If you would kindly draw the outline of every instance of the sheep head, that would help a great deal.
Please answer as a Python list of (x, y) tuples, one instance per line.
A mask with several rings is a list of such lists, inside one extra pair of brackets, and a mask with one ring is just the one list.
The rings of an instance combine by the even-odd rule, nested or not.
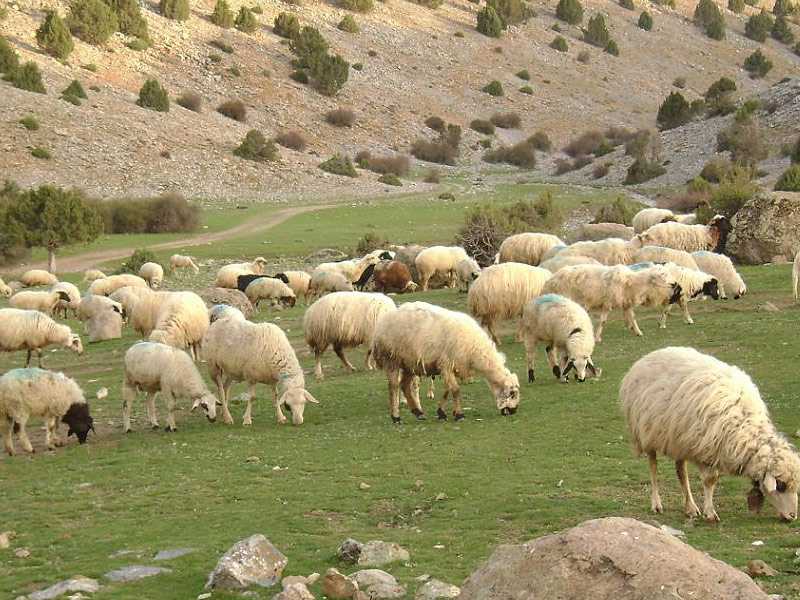
[(516, 413), (520, 400), (520, 385), (517, 375), (506, 370), (506, 374), (500, 383), (491, 385), (495, 397), (497, 408), (503, 416), (512, 415)]
[[(568, 356), (566, 357), (567, 363), (562, 372), (559, 372), (559, 377), (565, 379), (568, 373), (574, 368), (578, 382), (584, 382), (587, 377), (587, 369), (591, 376), (597, 377), (602, 371), (593, 364), (591, 355), (586, 354), (587, 344), (586, 345), (587, 333), (581, 328), (575, 328), (570, 333), (566, 345)], [(593, 338), (589, 346), (593, 347)]]
[(702, 293), (706, 296), (708, 296), (717, 301), (720, 298), (719, 283), (717, 279), (712, 277), (708, 281), (704, 282), (702, 289)]
[(727, 217), (717, 214), (709, 221), (708, 226), (711, 239), (713, 245), (712, 252), (723, 254), (730, 231), (730, 222)]
[(761, 495), (761, 499), (760, 503), (763, 504), (763, 498), (766, 497), (771, 505), (775, 508), (782, 520), (787, 521), (793, 521), (797, 518), (798, 504), (798, 492), (796, 484), (791, 487), (783, 480), (776, 478), (772, 473), (767, 473), (763, 479), (759, 484), (759, 491)]
[(296, 297), (293, 295), (289, 296), (284, 296), (280, 298), (280, 301), (283, 306), (294, 307), (296, 302)]
[(306, 402), (319, 403), (306, 389), (299, 387), (291, 387), (283, 393), (279, 400), (279, 405), (282, 404), (292, 413), (292, 423), (295, 425), (302, 425), (304, 421), (304, 411)]
[(210, 393), (206, 393), (201, 396), (194, 399), (193, 403), (190, 410), (193, 411), (199, 407), (202, 407), (206, 414), (207, 418), (210, 422), (214, 422), (216, 419), (216, 412), (217, 400), (216, 396)]
[(750, 509), (756, 512), (760, 509), (766, 499), (775, 509), (781, 519), (785, 521), (793, 521), (797, 518), (798, 510), (798, 487), (800, 487), (800, 457), (792, 445), (780, 438), (766, 441), (758, 451), (755, 456), (750, 459), (750, 464), (759, 465), (754, 472), (749, 473), (753, 480), (753, 485), (747, 497)]
[(62, 418), (61, 421), (68, 425), (68, 437), (75, 434), (80, 444), (85, 444), (89, 431), (95, 431), (93, 425), (93, 418), (90, 416), (88, 403), (83, 402), (79, 403), (77, 402), (72, 404)]
[(263, 274), (266, 267), (268, 263), (266, 259), (262, 257), (256, 257), (252, 262), (252, 268), (255, 274)]
[(80, 337), (77, 334), (71, 333), (68, 340), (67, 344), (65, 346), (79, 355), (82, 355), (84, 350)]

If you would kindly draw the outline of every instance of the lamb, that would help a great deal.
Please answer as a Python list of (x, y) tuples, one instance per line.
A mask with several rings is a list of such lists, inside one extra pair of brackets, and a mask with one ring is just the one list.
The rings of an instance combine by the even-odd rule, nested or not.
[(295, 293), (289, 286), (279, 279), (267, 277), (261, 277), (248, 285), (245, 291), (246, 296), (257, 309), (261, 300), (271, 300), (278, 301), (283, 307), (287, 306), (291, 307), (295, 305), (296, 299)]
[(6, 298), (10, 297), (13, 293), (11, 287), (6, 284), (2, 278), (0, 278), (0, 297), (6, 297)]
[(584, 256), (596, 259), (600, 263), (608, 266), (630, 264), (634, 262), (634, 254), (643, 246), (637, 238), (627, 241), (617, 238), (609, 238), (598, 241), (591, 241), (577, 242), (560, 251), (557, 255), (561, 257), (572, 256)]
[(90, 283), (98, 279), (102, 279), (107, 277), (105, 273), (100, 270), (96, 269), (89, 269), (85, 271), (83, 281)]
[(718, 279), (720, 286), (720, 294), (722, 298), (726, 298), (729, 292), (733, 295), (734, 299), (738, 299), (745, 295), (747, 291), (747, 287), (740, 275), (736, 270), (730, 258), (724, 255), (705, 251), (692, 252), (692, 256), (696, 262), (700, 270), (714, 276)]
[(162, 296), (148, 297), (148, 301), (141, 300), (134, 308), (133, 313), (134, 318), (145, 306), (151, 310), (155, 307), (155, 321), (152, 329), (149, 333), (149, 340), (166, 344), (179, 349), (189, 349), (192, 358), (198, 358), (200, 346), (203, 337), (209, 326), (209, 317), (207, 308), (203, 300), (196, 294), (192, 292), (173, 292)]
[(308, 294), (312, 298), (320, 296), (330, 292), (339, 292), (354, 291), (353, 284), (345, 278), (345, 276), (337, 272), (325, 272), (315, 271), (312, 275), (309, 283)]
[(108, 296), (117, 290), (123, 287), (148, 287), (147, 282), (142, 278), (132, 274), (121, 274), (111, 276), (93, 281), (88, 288), (89, 294)]
[(65, 440), (58, 435), (58, 426), (62, 422), (68, 425), (67, 437), (75, 434), (80, 444), (85, 444), (89, 430), (94, 431), (92, 416), (82, 391), (76, 382), (63, 374), (35, 368), (18, 368), (6, 372), (0, 379), (0, 431), (3, 437), (5, 449), (9, 456), (16, 454), (12, 434), (16, 432), (24, 450), (30, 454), (34, 451), (26, 432), (26, 426), (30, 417), (42, 417), (45, 423), (45, 445), (49, 451), (65, 444)]
[(307, 303), (309, 292), (309, 286), (311, 279), (311, 275), (304, 271), (289, 270), (282, 273), (287, 277), (288, 281), (287, 283), (294, 293), (297, 298), (302, 296)]
[(109, 312), (115, 312), (119, 314), (121, 318), (125, 319), (125, 310), (122, 304), (108, 297), (86, 294), (80, 301), (77, 313), (77, 318), (81, 321), (87, 321), (99, 315)]
[(593, 264), (598, 265), (601, 263), (593, 258), (577, 255), (573, 255), (561, 256), (557, 255), (542, 262), (539, 266), (554, 273), (569, 266), (573, 266), (583, 264)]
[(642, 233), (654, 225), (661, 223), (676, 221), (676, 217), (672, 210), (657, 208), (646, 208), (641, 210), (633, 216), (632, 223), (633, 229), (636, 234)]
[(499, 263), (510, 262), (523, 263), (537, 267), (544, 259), (545, 253), (557, 246), (563, 246), (564, 242), (555, 235), (543, 233), (521, 233), (507, 237), (501, 244), (499, 250)]
[(416, 291), (418, 286), (413, 280), (409, 267), (405, 264), (397, 260), (379, 263), (374, 275), (374, 284), (376, 292), (385, 293), (392, 292), (403, 293)]
[(371, 265), (376, 265), (381, 259), (377, 256), (371, 255), (367, 255), (361, 258), (333, 262), (323, 263), (317, 266), (312, 273), (312, 281), (315, 274), (324, 272), (337, 273), (342, 275), (348, 282), (353, 283), (358, 280), (366, 269)]
[(173, 271), (180, 269), (191, 268), (195, 274), (199, 273), (199, 268), (194, 261), (192, 257), (178, 254), (175, 254), (170, 257), (170, 266)]
[(717, 215), (711, 219), (708, 225), (687, 225), (675, 222), (671, 222), (656, 224), (637, 236), (640, 240), (642, 245), (653, 245), (667, 247), (688, 252), (694, 252), (704, 250), (720, 253), (724, 251), (730, 227), (728, 219), (722, 215)]
[(257, 257), (252, 263), (238, 263), (226, 265), (220, 268), (217, 273), (215, 286), (224, 288), (237, 289), (237, 280), (240, 275), (259, 275), (264, 274), (267, 262), (263, 257)]
[(34, 269), (24, 272), (19, 280), (24, 287), (47, 286), (55, 285), (58, 281), (57, 277), (47, 271), (38, 269)]
[(42, 367), (42, 349), (51, 345), (59, 345), (70, 349), (79, 355), (83, 354), (83, 347), (79, 336), (73, 333), (68, 326), (59, 324), (49, 317), (40, 312), (32, 310), (21, 310), (13, 308), (0, 309), (0, 352), (13, 352), (21, 350), (27, 350), (26, 367), (30, 366), (32, 352), (36, 350), (38, 357), (38, 366)]
[(634, 264), (647, 262), (658, 263), (672, 263), (690, 269), (699, 271), (700, 269), (692, 254), (683, 251), (665, 247), (651, 246), (644, 246), (633, 255)]
[(499, 353), (486, 332), (468, 315), (421, 302), (407, 303), (400, 310), (387, 312), (378, 322), (370, 350), (378, 365), (386, 371), (389, 387), (390, 416), (393, 422), (400, 423), (399, 398), (401, 388), (413, 415), (418, 419), (425, 419), (419, 397), (418, 377), (442, 376), (445, 390), (438, 404), (437, 415), (440, 420), (448, 419), (444, 407), (448, 396), (452, 397), (455, 421), (464, 419), (459, 382), (470, 378), (474, 373), (478, 373), (486, 379), (493, 394), (498, 410), (505, 416), (516, 413), (520, 400), (519, 378), (505, 366), (505, 357)]
[(481, 274), (481, 269), (477, 261), (471, 258), (460, 260), (456, 265), (456, 277), (459, 284), (459, 290), (467, 292), (470, 286)]
[(529, 382), (535, 382), (534, 362), (537, 344), (541, 341), (546, 342), (546, 353), (549, 365), (555, 376), (566, 383), (570, 370), (575, 369), (578, 382), (585, 381), (587, 368), (592, 376), (598, 376), (601, 370), (596, 368), (592, 360), (595, 343), (594, 331), (590, 317), (584, 308), (566, 297), (555, 294), (546, 294), (535, 298), (526, 304), (520, 324), (520, 333), (525, 345)]
[(160, 343), (146, 341), (137, 343), (130, 347), (124, 356), (123, 399), (123, 431), (128, 434), (131, 430), (130, 420), (131, 406), (139, 391), (145, 392), (148, 418), (153, 429), (159, 428), (155, 405), (155, 395), (160, 392), (164, 396), (168, 411), (166, 431), (173, 432), (177, 430), (174, 415), (175, 401), (179, 398), (186, 398), (192, 402), (191, 411), (202, 406), (209, 421), (215, 421), (217, 399), (208, 389), (201, 375), (189, 356), (185, 351)]
[(800, 285), (800, 251), (795, 255), (793, 264), (792, 277), (793, 292), (795, 301), (798, 301), (800, 298), (800, 290), (798, 289)]
[(651, 305), (662, 306), (665, 302), (674, 303), (679, 301), (682, 290), (665, 269), (657, 267), (635, 271), (623, 265), (611, 267), (603, 265), (578, 265), (559, 270), (544, 286), (542, 294), (553, 293), (568, 297), (582, 306), (588, 311), (596, 311), (601, 314), (595, 331), (596, 342), (601, 342), (603, 329), (610, 312), (617, 309), (622, 310), (628, 327), (637, 336), (643, 335), (636, 321), (634, 307)]
[(65, 300), (61, 299), (57, 302), (54, 310), (57, 312), (62, 311), (63, 313), (63, 318), (67, 319), (67, 313), (70, 309), (76, 316), (81, 300), (81, 295), (79, 289), (74, 284), (67, 282), (59, 282), (49, 289), (52, 292), (63, 292), (68, 295), (69, 299)]
[(203, 355), (208, 364), (210, 376), (217, 384), (222, 405), (223, 419), (226, 424), (233, 424), (233, 419), (228, 408), (231, 384), (236, 381), (246, 381), (249, 387), (243, 425), (252, 425), (252, 405), (257, 384), (262, 383), (272, 387), (277, 423), (284, 424), (287, 420), (280, 407), (286, 405), (291, 412), (293, 425), (301, 425), (304, 420), (305, 402), (318, 402), (305, 388), (304, 374), (293, 349), (284, 332), (276, 325), (269, 323), (255, 324), (245, 320), (239, 311), (224, 310), (209, 328), (203, 340)]
[(164, 276), (164, 272), (163, 268), (160, 264), (152, 262), (146, 262), (139, 268), (139, 276), (145, 280), (151, 289), (158, 289), (163, 281)]
[(505, 262), (486, 268), (469, 290), (467, 298), (468, 310), (488, 331), (494, 343), (500, 345), (495, 328), (496, 321), (517, 318), (522, 316), (525, 305), (532, 299), (541, 294), (545, 284), (552, 276), (551, 272), (542, 268), (514, 262)]
[(703, 516), (710, 522), (720, 521), (713, 502), (713, 493), (721, 473), (746, 477), (754, 483), (747, 500), (751, 510), (760, 510), (765, 495), (783, 520), (791, 521), (796, 519), (800, 481), (800, 455), (776, 429), (756, 386), (744, 371), (689, 347), (668, 347), (649, 353), (634, 364), (622, 380), (619, 397), (636, 455), (648, 455), (651, 480), (651, 509), (657, 513), (664, 512), (657, 481), (657, 454), (663, 454), (675, 460), (677, 473), (684, 497), (685, 512), (690, 518), (701, 514), (692, 496), (686, 466), (687, 461), (697, 466), (703, 479), (704, 493)]
[[(347, 371), (356, 370), (343, 353), (345, 348), (353, 348), (363, 344), (370, 348), (377, 321), (381, 315), (396, 310), (396, 305), (392, 299), (380, 293), (353, 292), (334, 292), (314, 302), (306, 311), (303, 322), (305, 341), (315, 356), (315, 376), (319, 379), (323, 378), (321, 358), (326, 349), (331, 345)], [(367, 370), (373, 368), (370, 351), (368, 350), (366, 360)]]
[(590, 223), (581, 225), (572, 237), (572, 241), (597, 241), (609, 238), (619, 238), (628, 241), (632, 239), (634, 235), (634, 229), (623, 224), (615, 223)]
[(9, 300), (9, 306), (13, 308), (28, 310), (36, 310), (44, 313), (48, 315), (52, 315), (58, 303), (61, 302), (69, 303), (70, 298), (67, 292), (63, 291), (20, 291), (13, 295)]
[(415, 263), (419, 277), (419, 282), (423, 291), (427, 291), (429, 282), (432, 277), (437, 274), (444, 275), (449, 281), (449, 287), (453, 286), (456, 275), (456, 266), (462, 260), (469, 258), (466, 252), (463, 248), (456, 246), (432, 246), (421, 251), (416, 257)]

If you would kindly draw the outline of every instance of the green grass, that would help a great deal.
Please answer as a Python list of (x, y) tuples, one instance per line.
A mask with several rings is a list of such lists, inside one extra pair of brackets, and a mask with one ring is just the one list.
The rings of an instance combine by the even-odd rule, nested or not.
[[(794, 432), (800, 425), (795, 389), (798, 348), (793, 334), (800, 310), (791, 303), (788, 288), (790, 266), (742, 269), (752, 293), (740, 301), (694, 303), (692, 308), (697, 324), (689, 327), (673, 316), (666, 331), (657, 330), (654, 312), (639, 311), (645, 338), (637, 339), (625, 332), (617, 314), (594, 358), (604, 370), (601, 380), (563, 385), (544, 375), (534, 384), (524, 384), (521, 408), (515, 417), (500, 417), (482, 380), (464, 386), (466, 422), (415, 422), (406, 411), (402, 427), (390, 424), (385, 380), (380, 373), (344, 374), (333, 354), (325, 355), (326, 381), (309, 381), (309, 389), (322, 404), (308, 406), (303, 427), (277, 426), (266, 393), (260, 389), (252, 428), (239, 425), (243, 406), (234, 406), (235, 427), (208, 423), (181, 402), (177, 434), (148, 431), (141, 402), (135, 405), (134, 433), (120, 434), (120, 362), (133, 337), (88, 346), (83, 358), (61, 351), (46, 354), (46, 364), (76, 377), (91, 398), (101, 385), (111, 390), (107, 400), (91, 402), (100, 433), (87, 444), (42, 453), (39, 435), (37, 455), (0, 459), (0, 484), (4, 501), (2, 528), (17, 531), (16, 545), (31, 549), (30, 559), (17, 559), (8, 551), (0, 551), (0, 597), (12, 597), (76, 574), (95, 577), (126, 564), (148, 564), (157, 550), (189, 545), (198, 552), (166, 563), (174, 572), (135, 584), (106, 586), (94, 599), (195, 598), (217, 559), (233, 542), (262, 531), (290, 558), (285, 574), (306, 574), (336, 565), (335, 548), (346, 537), (395, 541), (411, 550), (412, 564), (387, 567), (414, 591), (413, 578), (424, 573), (458, 584), (498, 543), (523, 541), (597, 517), (623, 515), (650, 521), (646, 461), (632, 457), (615, 400), (620, 379), (633, 362), (647, 352), (668, 345), (692, 345), (744, 368), (757, 382), (781, 431)], [(660, 461), (665, 513), (657, 521), (685, 530), (690, 544), (740, 568), (750, 558), (761, 558), (784, 574), (764, 583), (769, 590), (797, 599), (793, 559), (797, 528), (780, 523), (769, 508), (756, 517), (746, 512), (747, 481), (726, 476), (717, 491), (717, 507), (723, 523), (715, 526), (685, 520), (671, 462)], [(274, 318), (289, 334), (307, 371), (313, 366), (301, 338), (302, 306), (276, 314), (261, 313), (260, 318)], [(402, 301), (422, 299), (463, 310), (465, 295), (448, 290), (401, 297)], [(524, 379), (524, 354), (508, 323), (502, 340), (512, 368)], [(1, 357), (2, 370), (21, 364), (22, 354)], [(142, 552), (142, 557), (108, 558), (122, 549)], [(781, 312), (757, 311), (766, 300), (775, 303)], [(352, 361), (360, 367), (364, 352), (356, 351)], [(699, 495), (699, 484), (694, 470), (691, 477)], [(431, 416), (435, 407), (422, 401)]]

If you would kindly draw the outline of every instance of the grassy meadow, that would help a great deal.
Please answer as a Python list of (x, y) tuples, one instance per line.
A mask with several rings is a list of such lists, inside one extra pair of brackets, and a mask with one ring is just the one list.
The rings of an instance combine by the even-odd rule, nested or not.
[[(351, 572), (334, 557), (337, 546), (345, 537), (394, 541), (409, 549), (412, 562), (385, 567), (414, 593), (416, 577), (426, 573), (457, 585), (500, 543), (518, 543), (602, 516), (628, 516), (685, 530), (688, 543), (740, 568), (751, 558), (763, 559), (782, 574), (763, 583), (770, 592), (800, 599), (795, 549), (800, 545), (797, 524), (782, 524), (768, 507), (758, 516), (746, 512), (747, 480), (724, 477), (717, 491), (718, 525), (686, 520), (672, 462), (660, 461), (665, 515), (650, 515), (647, 462), (632, 455), (616, 403), (618, 384), (629, 366), (646, 352), (668, 345), (690, 345), (744, 368), (757, 382), (779, 428), (789, 434), (800, 428), (796, 389), (799, 348), (794, 331), (800, 313), (789, 293), (790, 265), (742, 268), (750, 292), (743, 300), (693, 303), (694, 326), (684, 324), (676, 311), (665, 330), (658, 330), (653, 311), (638, 312), (645, 338), (636, 338), (624, 330), (620, 315), (614, 315), (594, 356), (603, 377), (583, 384), (561, 384), (547, 374), (543, 348), (537, 359), (539, 380), (523, 384), (521, 408), (513, 418), (499, 415), (484, 381), (478, 380), (463, 386), (467, 419), (459, 423), (436, 421), (434, 405), (422, 399), (429, 419), (419, 423), (405, 410), (401, 426), (390, 423), (385, 376), (363, 370), (363, 349), (351, 353), (359, 372), (345, 375), (332, 351), (323, 359), (327, 379), (317, 383), (310, 374), (314, 362), (302, 342), (302, 305), (278, 313), (264, 307), (257, 320), (274, 320), (288, 333), (308, 374), (308, 388), (321, 404), (307, 406), (303, 427), (277, 426), (269, 392), (260, 387), (251, 428), (241, 426), (242, 402), (231, 407), (236, 425), (210, 424), (181, 401), (176, 434), (149, 430), (141, 400), (134, 407), (133, 433), (121, 434), (121, 360), (136, 337), (127, 330), (123, 339), (88, 345), (82, 358), (63, 350), (46, 353), (45, 364), (75, 377), (92, 400), (99, 387), (110, 389), (105, 401), (90, 400), (98, 431), (88, 442), (45, 453), (37, 424), (30, 428), (37, 454), (0, 458), (0, 529), (18, 533), (12, 547), (27, 547), (32, 555), (24, 560), (0, 549), (0, 598), (14, 598), (76, 574), (98, 578), (109, 570), (133, 564), (166, 566), (173, 572), (134, 583), (107, 585), (92, 598), (113, 600), (195, 598), (220, 555), (233, 543), (254, 533), (263, 533), (290, 558), (284, 575), (323, 572), (332, 565)], [(398, 241), (449, 241), (470, 199), (449, 203), (427, 197), (334, 208), (293, 218), (260, 240), (246, 238), (191, 250), (197, 257), (304, 255), (316, 248), (351, 245), (369, 228)], [(466, 296), (452, 289), (395, 297), (398, 302), (423, 300), (463, 310)], [(525, 381), (525, 353), (507, 322), (502, 343), (512, 369)], [(195, 553), (164, 563), (152, 563), (156, 551), (180, 547), (195, 548)], [(24, 363), (24, 355), (0, 355), (0, 372)], [(589, 197), (565, 192), (565, 201), (577, 205)], [(695, 495), (702, 495), (699, 479), (691, 467)], [(272, 598), (276, 590), (260, 590), (259, 598)], [(157, 402), (162, 426), (166, 410)]]

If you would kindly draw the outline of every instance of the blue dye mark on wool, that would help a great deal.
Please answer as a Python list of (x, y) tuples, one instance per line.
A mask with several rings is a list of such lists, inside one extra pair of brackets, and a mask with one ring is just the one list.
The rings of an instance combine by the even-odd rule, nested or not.
[(540, 305), (548, 303), (562, 303), (566, 299), (562, 296), (557, 294), (546, 294), (536, 298), (533, 303)]
[(715, 254), (709, 251), (697, 251), (691, 254), (703, 255), (704, 256), (709, 256)]
[(39, 378), (44, 374), (49, 372), (45, 370), (33, 367), (31, 368), (21, 368), (13, 369), (4, 374), (3, 377), (19, 380), (34, 380)]
[(629, 270), (630, 269), (634, 271), (638, 271), (650, 268), (656, 265), (652, 262), (643, 262), (641, 263), (637, 263), (629, 266)]

